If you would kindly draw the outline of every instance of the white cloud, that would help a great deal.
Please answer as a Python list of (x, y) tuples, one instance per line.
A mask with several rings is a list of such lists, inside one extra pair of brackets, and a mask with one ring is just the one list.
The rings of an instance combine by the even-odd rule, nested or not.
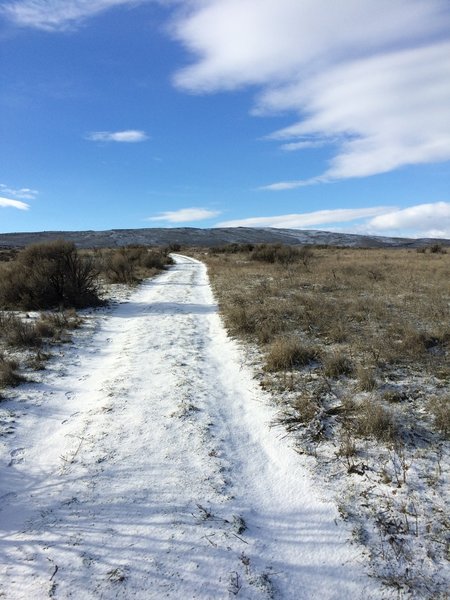
[(258, 189), (264, 190), (273, 191), (280, 191), (289, 190), (312, 185), (326, 181), (324, 177), (315, 177), (303, 180), (283, 181), (270, 184), (262, 186)]
[(130, 143), (134, 143), (146, 141), (149, 137), (144, 131), (138, 130), (125, 130), (123, 131), (111, 132), (105, 131), (91, 132), (85, 138), (91, 141), (107, 142)]
[[(195, 92), (230, 90), (249, 85), (259, 85), (261, 90), (256, 103), (255, 114), (280, 114), (283, 110), (298, 113), (297, 121), (291, 126), (273, 134), (272, 138), (284, 141), (284, 150), (302, 149), (309, 140), (315, 145), (332, 139), (336, 146), (335, 156), (323, 174), (309, 179), (307, 184), (351, 177), (361, 177), (390, 171), (405, 165), (450, 160), (450, 6), (447, 0), (344, 0), (332, 4), (327, 0), (205, 0), (191, 3), (191, 10), (179, 17), (173, 28), (173, 34), (195, 57), (194, 62), (176, 73), (175, 82), (181, 88)], [(305, 184), (300, 172), (297, 181), (277, 184), (270, 189), (289, 189)]]
[(238, 220), (226, 221), (218, 224), (217, 227), (263, 227), (286, 228), (302, 228), (341, 222), (347, 222), (382, 214), (394, 209), (380, 206), (378, 207), (347, 209), (339, 209), (323, 210), (306, 213), (290, 214), (280, 215), (268, 217), (257, 217)]
[(305, 140), (296, 142), (292, 142), (284, 144), (280, 146), (282, 150), (289, 151), (294, 151), (322, 147), (333, 142), (324, 139), (320, 140), (316, 140), (310, 139), (312, 140)]
[(6, 16), (21, 26), (31, 27), (48, 31), (59, 31), (67, 29), (90, 17), (94, 16), (115, 6), (135, 5), (149, 0), (17, 0), (8, 2), (0, 9)]
[(164, 212), (154, 217), (149, 217), (147, 221), (161, 221), (173, 223), (177, 223), (190, 222), (208, 219), (218, 216), (221, 212), (202, 208), (194, 208), (187, 208), (174, 211), (170, 211)]
[(39, 192), (36, 190), (28, 188), (23, 188), (17, 189), (11, 188), (4, 184), (0, 184), (0, 192), (5, 194), (14, 196), (16, 198), (23, 200), (32, 200), (36, 198)]
[[(375, 217), (366, 224), (370, 229), (378, 231), (401, 231), (405, 232), (409, 231), (426, 233), (428, 237), (429, 232), (440, 233), (450, 236), (450, 202), (438, 202), (418, 205), (399, 210), (392, 211)], [(443, 237), (441, 234), (435, 237)]]
[(0, 198), (0, 208), (15, 208), (21, 210), (28, 210), (30, 205), (26, 203), (19, 200), (14, 200), (1, 197)]
[(443, 238), (450, 239), (450, 202), (437, 202), (417, 205), (402, 209), (381, 206), (366, 208), (338, 209), (324, 210), (305, 213), (280, 215), (269, 217), (255, 217), (218, 223), (216, 227), (267, 227), (295, 229), (314, 228), (324, 228), (328, 231), (354, 233), (364, 235), (390, 236), (416, 238)]

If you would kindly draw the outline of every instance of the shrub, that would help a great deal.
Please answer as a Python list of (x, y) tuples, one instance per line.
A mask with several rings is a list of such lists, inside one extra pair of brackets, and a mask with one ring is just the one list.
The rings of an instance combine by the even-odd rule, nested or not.
[(446, 253), (446, 249), (439, 243), (433, 243), (429, 248), (430, 253), (437, 253), (444, 254)]
[(158, 271), (162, 270), (173, 261), (168, 254), (168, 250), (164, 249), (153, 249), (143, 246), (127, 246), (118, 249), (110, 250), (105, 250), (98, 255), (97, 260), (97, 266), (102, 276), (107, 282), (112, 283), (134, 284), (140, 282), (143, 278), (151, 275)]
[(58, 307), (58, 306), (78, 308), (100, 304), (95, 282), (97, 273), (91, 258), (79, 255), (74, 244), (60, 240), (54, 242), (31, 245), (19, 252), (17, 260), (13, 265), (9, 263), (0, 285), (0, 304), (7, 308), (19, 308), (27, 310), (34, 310)]
[(0, 334), (6, 344), (12, 347), (37, 347), (41, 345), (42, 341), (41, 337), (35, 327), (33, 323), (27, 322), (12, 314), (1, 313), (0, 316), (0, 324), (1, 332)]
[(23, 377), (17, 372), (18, 364), (14, 361), (6, 358), (0, 353), (0, 388), (17, 386), (22, 380), (23, 382)]
[(302, 247), (292, 246), (277, 244), (262, 244), (255, 247), (251, 253), (251, 259), (259, 262), (278, 263), (285, 265), (297, 262), (301, 262), (307, 269), (311, 259), (313, 256), (313, 252), (310, 247), (306, 246)]
[(307, 365), (317, 357), (317, 350), (312, 346), (305, 344), (295, 337), (279, 337), (270, 346), (266, 358), (266, 369), (269, 371), (274, 371), (287, 370)]

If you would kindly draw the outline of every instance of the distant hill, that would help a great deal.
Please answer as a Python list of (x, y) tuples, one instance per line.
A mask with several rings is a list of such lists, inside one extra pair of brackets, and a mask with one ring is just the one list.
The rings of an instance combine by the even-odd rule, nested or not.
[(194, 247), (212, 247), (232, 243), (277, 243), (297, 245), (321, 245), (376, 248), (381, 247), (407, 247), (416, 248), (438, 243), (445, 246), (450, 246), (450, 239), (417, 239), (359, 235), (312, 230), (261, 228), (218, 228), (206, 229), (185, 227), (179, 228), (116, 229), (104, 231), (52, 231), (0, 234), (0, 248), (13, 247), (22, 247), (32, 243), (63, 239), (74, 242), (79, 248), (91, 248), (114, 247), (137, 244), (162, 246), (173, 244)]

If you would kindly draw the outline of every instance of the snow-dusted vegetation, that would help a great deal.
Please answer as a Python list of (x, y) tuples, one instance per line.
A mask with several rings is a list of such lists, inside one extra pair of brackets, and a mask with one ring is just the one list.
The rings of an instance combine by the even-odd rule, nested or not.
[(299, 457), (280, 433), (268, 426), (275, 416), (266, 395), (257, 384), (238, 347), (225, 335), (203, 263), (177, 256), (176, 265), (155, 280), (147, 280), (121, 304), (84, 313), (85, 323), (74, 335), (74, 343), (61, 346), (34, 381), (9, 390), (1, 406), (1, 541), (0, 594), (12, 599), (47, 598), (236, 598), (382, 598), (377, 582), (367, 576), (367, 560), (360, 546), (350, 542), (350, 529), (340, 519), (336, 506), (315, 484), (308, 469), (309, 459)]
[[(424, 251), (343, 249), (237, 245), (200, 254), (207, 263), (225, 323), (238, 344), (226, 335), (203, 263), (174, 254), (176, 264), (156, 279), (148, 279), (137, 288), (130, 287), (163, 267), (166, 260), (141, 248), (81, 252), (79, 260), (96, 270), (95, 291), (100, 300), (107, 290), (115, 301), (76, 313), (70, 306), (44, 311), (5, 310), (0, 318), (0, 377), (1, 543), (0, 594), (7, 598), (276, 598), (446, 598), (448, 582), (449, 289), (449, 255), (438, 245)], [(24, 259), (8, 253), (3, 270), (12, 273)]]
[(373, 574), (401, 597), (446, 598), (449, 584), (449, 484), (450, 384), (450, 256), (439, 244), (422, 251), (309, 248), (226, 246), (205, 255), (216, 293), (229, 330), (252, 350), (261, 387), (271, 392), (279, 413), (273, 424), (287, 430), (299, 453), (315, 456), (317, 476), (338, 505), (342, 518), (351, 524), (355, 539), (368, 549)]

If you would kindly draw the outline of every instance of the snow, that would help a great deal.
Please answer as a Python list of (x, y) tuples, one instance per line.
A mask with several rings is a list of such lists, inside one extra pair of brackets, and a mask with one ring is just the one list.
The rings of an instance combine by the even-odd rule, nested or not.
[(360, 546), (350, 542), (350, 532), (339, 518), (336, 506), (316, 488), (306, 458), (298, 455), (278, 430), (269, 427), (274, 415), (269, 399), (257, 384), (238, 344), (226, 336), (203, 264), (193, 259), (175, 254), (176, 264), (162, 275), (141, 285), (129, 298), (110, 311), (97, 312), (72, 346), (63, 347), (40, 381), (19, 387), (1, 407), (0, 492), (0, 596), (10, 599), (83, 598), (262, 599), (335, 599), (382, 598), (377, 582), (367, 576), (367, 559)]

